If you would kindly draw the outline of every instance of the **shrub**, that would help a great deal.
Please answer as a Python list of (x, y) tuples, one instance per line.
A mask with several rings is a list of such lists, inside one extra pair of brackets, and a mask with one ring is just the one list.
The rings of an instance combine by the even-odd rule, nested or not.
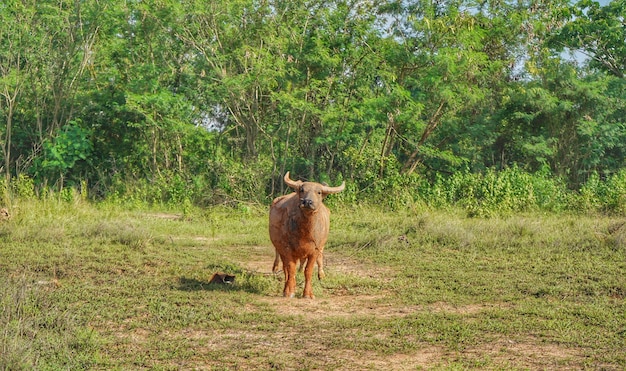
[(575, 198), (575, 208), (582, 211), (592, 210), (614, 214), (626, 214), (626, 170), (622, 170), (612, 175), (603, 181), (597, 173), (593, 173), (583, 185)]

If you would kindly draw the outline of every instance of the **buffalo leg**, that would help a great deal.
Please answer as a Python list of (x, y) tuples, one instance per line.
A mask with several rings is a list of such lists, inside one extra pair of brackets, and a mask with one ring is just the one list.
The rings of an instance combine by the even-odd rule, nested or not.
[(299, 259), (298, 272), (302, 272), (304, 267), (305, 266), (307, 261), (306, 258), (304, 259)]
[(313, 299), (314, 297), (312, 290), (312, 275), (317, 258), (310, 256), (307, 261), (307, 263), (304, 271), (305, 279), (305, 285), (303, 295), (304, 298), (308, 298)]
[(280, 256), (276, 250), (275, 255), (275, 257), (272, 269), (272, 271), (275, 275), (278, 271), (278, 268), (280, 260)]
[[(316, 260), (318, 267), (318, 279), (321, 280), (325, 278), (325, 273), (323, 269), (323, 254), (320, 252)], [(298, 272), (301, 272), (306, 265), (308, 261), (308, 260), (304, 259), (299, 261), (299, 265)]]
[(285, 284), (284, 289), (283, 296), (291, 298), (295, 296), (296, 280), (296, 260), (290, 259), (287, 263), (283, 258), (283, 268), (285, 275)]
[(317, 258), (318, 272), (318, 279), (321, 280), (325, 277), (325, 274), (323, 268), (324, 263), (323, 262), (323, 253), (320, 251)]

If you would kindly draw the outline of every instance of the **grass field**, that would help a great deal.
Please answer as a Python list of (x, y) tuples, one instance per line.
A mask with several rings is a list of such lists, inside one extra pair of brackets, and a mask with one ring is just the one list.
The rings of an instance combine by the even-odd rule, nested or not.
[[(626, 219), (622, 217), (528, 214), (486, 219), (468, 218), (454, 211), (410, 210), (389, 212), (363, 207), (333, 207), (330, 239), (325, 251), (326, 280), (314, 282), (315, 300), (282, 298), (282, 276), (271, 275), (273, 252), (267, 233), (267, 211), (260, 207), (191, 210), (184, 214), (168, 210), (125, 210), (117, 205), (41, 201), (16, 203), (9, 221), (0, 223), (0, 369), (16, 370), (101, 369), (203, 369), (353, 370), (474, 369), (592, 369), (621, 370), (626, 368)], [(237, 276), (233, 285), (208, 284), (213, 272), (228, 273)], [(300, 275), (298, 293), (303, 292)]]

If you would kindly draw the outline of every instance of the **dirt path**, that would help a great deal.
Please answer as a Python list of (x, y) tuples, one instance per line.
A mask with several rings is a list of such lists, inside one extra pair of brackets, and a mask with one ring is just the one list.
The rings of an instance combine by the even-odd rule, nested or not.
[[(357, 315), (382, 317), (387, 318), (397, 316), (404, 316), (412, 313), (424, 311), (435, 312), (445, 312), (457, 314), (473, 314), (493, 308), (496, 304), (458, 306), (452, 306), (445, 303), (435, 303), (428, 305), (401, 306), (389, 303), (384, 293), (374, 295), (368, 294), (344, 294), (340, 292), (312, 300), (286, 300), (279, 295), (262, 299), (273, 304), (277, 311), (282, 314), (317, 316), (352, 316)], [(382, 283), (393, 281), (393, 273), (391, 269), (362, 262), (352, 258), (343, 256), (331, 251), (325, 251), (324, 255), (326, 275), (347, 275), (378, 280)], [(250, 247), (247, 261), (240, 262), (243, 267), (258, 274), (273, 275), (271, 271), (274, 255), (270, 247), (264, 246)], [(314, 286), (324, 286), (324, 281), (320, 282), (314, 277)], [(277, 279), (282, 279), (282, 271), (277, 275)]]

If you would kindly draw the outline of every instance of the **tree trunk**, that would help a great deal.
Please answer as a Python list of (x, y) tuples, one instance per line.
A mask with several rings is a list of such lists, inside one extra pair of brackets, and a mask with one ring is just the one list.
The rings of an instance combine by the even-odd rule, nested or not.
[(411, 154), (409, 158), (403, 167), (403, 169), (407, 174), (411, 174), (416, 168), (420, 161), (416, 160), (416, 158), (420, 151), (421, 147), (438, 126), (442, 115), (442, 110), (445, 105), (445, 101), (442, 101), (439, 106), (437, 110), (430, 119), (425, 129), (424, 130), (415, 150)]
[(12, 135), (12, 120), (17, 100), (18, 93), (20, 89), (20, 85), (19, 82), (17, 86), (11, 94), (6, 87), (2, 95), (4, 96), (7, 107), (6, 128), (5, 136), (2, 148), (4, 156), (4, 166), (6, 181), (8, 185), (11, 178), (11, 157)]
[(387, 114), (388, 118), (388, 123), (384, 141), (381, 150), (379, 168), (379, 178), (382, 178), (385, 166), (385, 160), (391, 151), (391, 149), (393, 146), (393, 134), (395, 131), (395, 115), (391, 112)]
[(3, 150), (5, 159), (4, 163), (5, 171), (6, 184), (8, 185), (10, 181), (11, 177), (10, 166), (11, 150), (12, 138), (12, 122), (13, 110), (14, 102), (9, 103), (6, 125), (6, 133), (4, 142), (4, 146)]

